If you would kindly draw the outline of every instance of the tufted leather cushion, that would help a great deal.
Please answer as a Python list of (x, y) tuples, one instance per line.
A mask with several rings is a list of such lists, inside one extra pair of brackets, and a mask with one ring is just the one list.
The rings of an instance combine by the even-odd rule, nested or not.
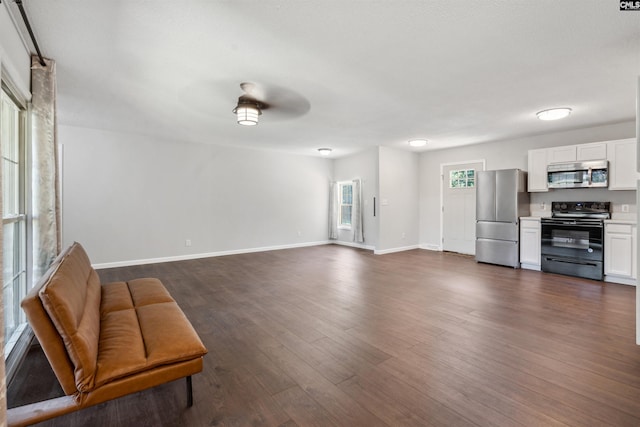
[(137, 279), (127, 282), (117, 282), (101, 285), (97, 274), (91, 265), (88, 256), (80, 244), (76, 243), (62, 255), (57, 267), (39, 290), (38, 296), (63, 342), (74, 369), (75, 382), (78, 392), (90, 392), (112, 381), (159, 367), (199, 358), (207, 352), (192, 326), (175, 301), (158, 279), (149, 278)]
[(102, 286), (101, 327), (95, 385), (97, 387), (126, 376), (164, 365), (193, 359), (204, 355), (206, 351), (195, 331), (179, 307), (159, 280), (151, 278), (143, 278), (130, 281), (109, 283)]
[(91, 390), (94, 385), (100, 328), (100, 316), (101, 288), (98, 275), (91, 266), (88, 256), (80, 244), (75, 244), (61, 261), (56, 272), (40, 289), (39, 296), (45, 309), (63, 340), (69, 356), (74, 366), (75, 381), (79, 391)]
[(202, 371), (203, 357), (207, 352), (192, 326), (160, 281), (156, 279), (138, 279), (127, 282), (117, 282), (102, 286), (82, 246), (76, 242), (57, 257), (48, 270), (22, 301), (22, 307), (67, 397), (54, 399), (10, 409), (8, 414), (9, 425), (32, 425), (45, 420)]

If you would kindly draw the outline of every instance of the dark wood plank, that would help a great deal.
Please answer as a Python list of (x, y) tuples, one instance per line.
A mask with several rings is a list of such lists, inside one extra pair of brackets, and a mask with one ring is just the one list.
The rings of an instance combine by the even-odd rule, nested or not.
[[(183, 379), (43, 423), (47, 426), (167, 426), (184, 425), (202, 426), (410, 425), (419, 426), (526, 425), (563, 426), (640, 426), (640, 347), (635, 345), (635, 291), (633, 287), (476, 263), (472, 257), (419, 250), (378, 256), (366, 251), (332, 245), (102, 270), (98, 272), (103, 282), (158, 276), (177, 300), (209, 349), (202, 373), (193, 376), (194, 406), (187, 409)], [(37, 349), (30, 353), (7, 392), (10, 406), (62, 395), (54, 376)]]

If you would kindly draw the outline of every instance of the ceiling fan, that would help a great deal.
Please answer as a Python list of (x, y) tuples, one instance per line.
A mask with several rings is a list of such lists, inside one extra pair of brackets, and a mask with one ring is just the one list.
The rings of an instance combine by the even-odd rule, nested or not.
[(239, 85), (243, 93), (238, 99), (237, 106), (232, 110), (237, 117), (237, 122), (242, 125), (252, 126), (258, 124), (258, 119), (264, 110), (270, 110), (269, 115), (274, 117), (287, 119), (301, 116), (307, 113), (310, 109), (310, 104), (303, 96), (290, 89), (274, 85), (259, 84), (251, 82), (244, 82)]

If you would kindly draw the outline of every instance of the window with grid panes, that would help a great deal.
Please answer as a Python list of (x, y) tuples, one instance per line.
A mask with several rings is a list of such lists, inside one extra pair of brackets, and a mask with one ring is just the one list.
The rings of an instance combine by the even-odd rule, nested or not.
[(343, 183), (339, 183), (339, 212), (338, 227), (343, 228), (350, 229), (351, 227), (352, 210), (353, 192), (353, 187), (351, 182), (345, 182)]
[(20, 302), (27, 292), (26, 267), (26, 246), (25, 181), (25, 136), (23, 120), (23, 111), (3, 86), (0, 101), (0, 147), (2, 159), (2, 192), (3, 234), (3, 293), (5, 332), (5, 356), (10, 352), (17, 334), (26, 321), (20, 306)]
[(464, 170), (451, 170), (449, 174), (449, 188), (455, 189), (456, 188), (471, 188), (475, 187), (475, 169), (466, 169)]

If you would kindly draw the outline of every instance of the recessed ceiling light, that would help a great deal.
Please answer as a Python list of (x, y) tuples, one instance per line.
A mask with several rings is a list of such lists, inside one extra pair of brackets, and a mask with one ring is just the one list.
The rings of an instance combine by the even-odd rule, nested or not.
[(321, 155), (326, 156), (330, 155), (330, 154), (332, 151), (332, 149), (328, 148), (319, 148), (318, 151)]
[(539, 119), (545, 121), (556, 120), (564, 118), (570, 115), (572, 111), (570, 108), (555, 108), (541, 111), (536, 114)]
[(427, 144), (427, 140), (425, 139), (414, 139), (408, 141), (409, 145), (413, 147), (421, 147), (426, 145)]

